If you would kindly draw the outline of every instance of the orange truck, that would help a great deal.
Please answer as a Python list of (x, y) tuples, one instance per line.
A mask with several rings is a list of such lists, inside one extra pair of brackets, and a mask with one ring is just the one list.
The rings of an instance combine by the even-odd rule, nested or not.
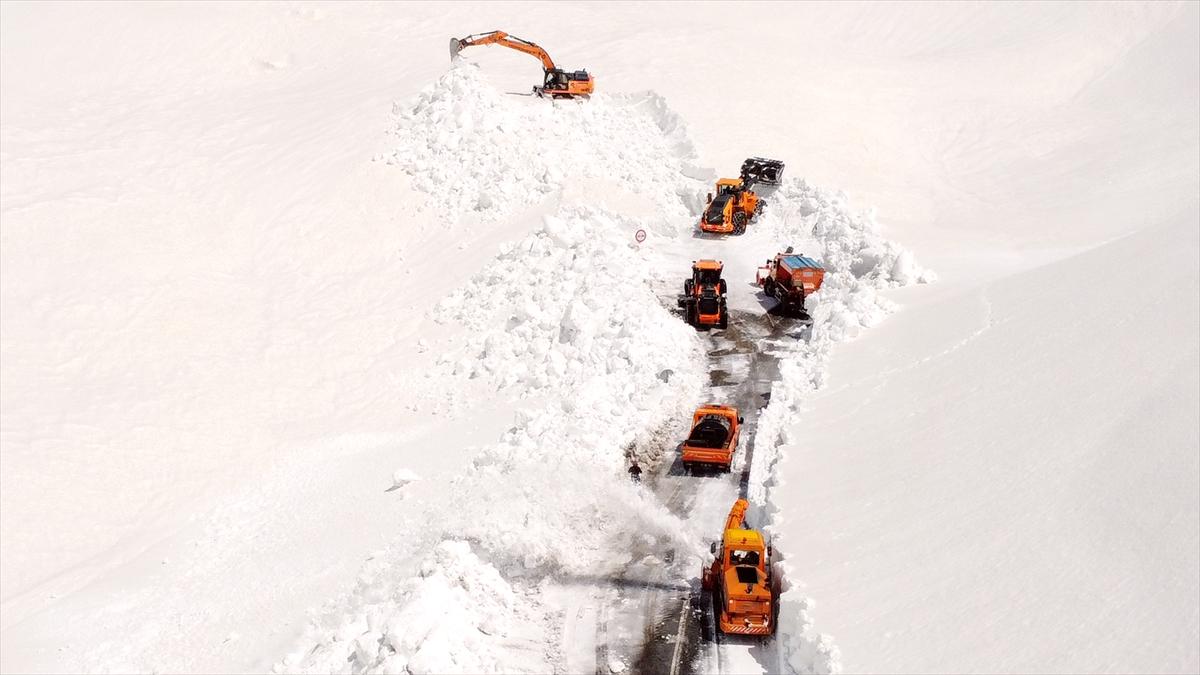
[(772, 259), (768, 259), (765, 266), (757, 268), (756, 281), (766, 296), (778, 299), (782, 313), (805, 316), (805, 298), (821, 288), (825, 271), (819, 262), (802, 254), (794, 254), (791, 246), (783, 253), (779, 253)]
[(689, 472), (701, 466), (711, 466), (726, 472), (730, 470), (733, 456), (736, 450), (743, 420), (735, 407), (713, 404), (700, 407), (694, 414), (691, 430), (688, 439), (682, 444), (682, 460), (684, 468)]
[(716, 195), (709, 194), (706, 208), (700, 219), (699, 228), (704, 232), (718, 234), (743, 234), (749, 221), (760, 212), (765, 204), (749, 186), (741, 179), (722, 178), (716, 182)]
[(727, 281), (721, 278), (723, 262), (715, 260), (701, 260), (693, 262), (692, 277), (684, 281), (684, 292), (678, 297), (678, 306), (684, 308), (687, 322), (694, 327), (717, 327), (723, 329), (728, 326), (728, 311), (726, 303)]
[(772, 549), (760, 531), (749, 529), (745, 521), (745, 513), (749, 505), (746, 499), (738, 499), (733, 506), (726, 521), (721, 544), (713, 542), (710, 549), (714, 556), (714, 561), (702, 571), (702, 588), (711, 592), (719, 629), (722, 633), (734, 635), (769, 636), (774, 633), (779, 590), (778, 576), (772, 574)]

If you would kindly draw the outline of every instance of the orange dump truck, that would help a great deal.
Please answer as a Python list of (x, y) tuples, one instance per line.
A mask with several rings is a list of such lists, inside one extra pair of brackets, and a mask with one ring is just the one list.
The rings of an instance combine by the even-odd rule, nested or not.
[(738, 499), (729, 513), (720, 545), (714, 542), (710, 549), (715, 557), (713, 563), (702, 571), (702, 588), (712, 592), (718, 628), (722, 633), (737, 635), (768, 636), (774, 633), (777, 602), (779, 586), (771, 571), (772, 548), (765, 540), (761, 532), (746, 528), (745, 513), (749, 505), (745, 499)]
[(733, 455), (736, 450), (743, 418), (739, 416), (737, 409), (730, 406), (711, 404), (699, 408), (694, 414), (691, 431), (688, 438), (682, 445), (682, 461), (685, 469), (690, 471), (701, 466), (712, 466), (724, 471), (730, 471)]
[(776, 298), (780, 303), (780, 310), (784, 313), (804, 315), (805, 298), (818, 290), (822, 285), (825, 271), (818, 261), (803, 255), (793, 253), (790, 246), (787, 251), (776, 255), (774, 259), (767, 260), (765, 266), (757, 268), (756, 281), (762, 288), (765, 295)]

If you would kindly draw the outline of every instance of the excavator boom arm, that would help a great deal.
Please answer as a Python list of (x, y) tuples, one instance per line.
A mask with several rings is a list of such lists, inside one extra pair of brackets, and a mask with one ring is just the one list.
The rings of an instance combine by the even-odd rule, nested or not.
[(537, 44), (512, 36), (502, 31), (490, 31), (492, 32), (470, 35), (457, 41), (457, 48), (452, 50), (455, 54), (467, 47), (480, 45), (497, 44), (534, 56), (540, 60), (545, 71), (555, 70), (555, 64), (547, 52)]

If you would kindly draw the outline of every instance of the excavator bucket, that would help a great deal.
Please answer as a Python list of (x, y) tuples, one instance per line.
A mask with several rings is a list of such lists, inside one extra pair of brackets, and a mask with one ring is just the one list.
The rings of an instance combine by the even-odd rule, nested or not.
[(455, 38), (451, 38), (449, 44), (450, 55), (452, 62), (462, 50), (462, 40)]

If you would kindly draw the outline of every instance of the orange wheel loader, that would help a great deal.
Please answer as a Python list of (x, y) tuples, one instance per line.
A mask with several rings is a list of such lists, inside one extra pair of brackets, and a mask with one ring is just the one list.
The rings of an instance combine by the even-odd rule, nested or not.
[(694, 327), (716, 327), (724, 329), (728, 326), (728, 312), (726, 300), (727, 282), (721, 278), (724, 263), (714, 260), (693, 261), (692, 277), (684, 281), (684, 290), (678, 299), (678, 306), (684, 309), (687, 322)]
[(717, 234), (743, 234), (749, 221), (761, 212), (765, 204), (743, 179), (721, 178), (716, 183), (716, 195), (709, 193), (706, 207), (698, 225), (702, 231)]

